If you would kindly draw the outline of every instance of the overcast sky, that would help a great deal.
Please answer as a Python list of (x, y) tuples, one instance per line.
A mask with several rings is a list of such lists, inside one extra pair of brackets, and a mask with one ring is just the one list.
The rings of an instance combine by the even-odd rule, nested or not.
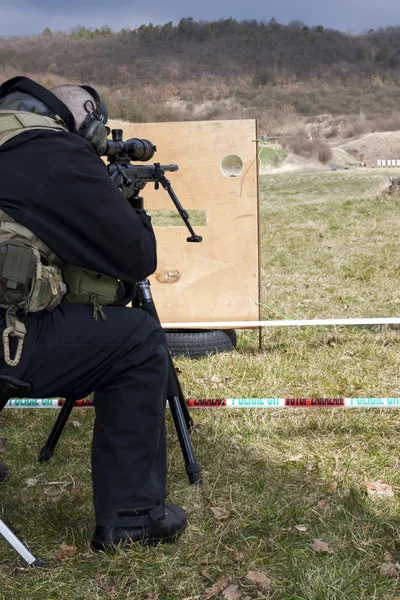
[(170, 21), (178, 22), (182, 17), (192, 17), (197, 20), (212, 20), (233, 17), (239, 20), (247, 19), (268, 20), (273, 16), (280, 22), (286, 24), (293, 20), (300, 20), (311, 26), (321, 24), (327, 27), (358, 33), (366, 29), (389, 25), (400, 25), (400, 0), (312, 0), (245, 0), (241, 3), (237, 0), (203, 0), (194, 2), (190, 0), (153, 0), (146, 2), (142, 0), (0, 0), (0, 35), (15, 35), (41, 33), (45, 27), (55, 30), (68, 30), (78, 25), (95, 28), (107, 25), (116, 30), (126, 27), (135, 28), (141, 24), (151, 22), (158, 24)]

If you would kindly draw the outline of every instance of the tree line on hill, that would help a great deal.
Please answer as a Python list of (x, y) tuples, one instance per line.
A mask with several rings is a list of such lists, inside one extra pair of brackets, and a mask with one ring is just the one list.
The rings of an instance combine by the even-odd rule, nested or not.
[(116, 33), (108, 27), (97, 29), (78, 27), (68, 32), (53, 32), (46, 28), (41, 35), (0, 38), (0, 64), (4, 70), (8, 68), (25, 73), (47, 73), (76, 80), (92, 81), (98, 84), (137, 87), (144, 85), (177, 84), (189, 81), (198, 81), (207, 76), (232, 84), (240, 78), (250, 80), (254, 86), (261, 87), (294, 83), (313, 80), (320, 82), (347, 84), (379, 81), (389, 85), (400, 85), (400, 27), (396, 26), (383, 28), (360, 35), (352, 35), (320, 26), (310, 27), (298, 21), (283, 25), (272, 19), (268, 22), (229, 19), (207, 22), (197, 22), (190, 18), (185, 18), (175, 25), (171, 22), (161, 25), (143, 25), (134, 30), (124, 29)]

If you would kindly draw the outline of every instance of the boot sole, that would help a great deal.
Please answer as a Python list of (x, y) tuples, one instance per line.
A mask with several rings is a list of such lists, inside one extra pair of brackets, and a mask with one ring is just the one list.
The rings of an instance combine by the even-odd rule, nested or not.
[(92, 549), (96, 551), (115, 551), (119, 548), (123, 549), (123, 548), (133, 544), (141, 544), (147, 546), (155, 546), (158, 544), (172, 543), (183, 533), (184, 529), (181, 530), (173, 535), (166, 538), (149, 538), (145, 536), (138, 539), (126, 538), (126, 540), (122, 540), (117, 544), (113, 544), (107, 545), (99, 543), (92, 541)]

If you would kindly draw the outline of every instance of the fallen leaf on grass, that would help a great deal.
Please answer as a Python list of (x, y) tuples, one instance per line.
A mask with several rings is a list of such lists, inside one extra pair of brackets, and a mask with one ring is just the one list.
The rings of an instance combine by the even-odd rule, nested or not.
[(381, 574), (390, 578), (397, 578), (400, 574), (400, 563), (387, 562), (382, 564), (381, 563), (380, 570)]
[(332, 491), (336, 491), (338, 488), (338, 482), (332, 482), (329, 487)]
[(333, 554), (333, 552), (329, 547), (328, 543), (322, 541), (317, 539), (316, 539), (310, 544), (310, 548), (316, 552), (326, 553), (331, 554)]
[(387, 562), (395, 562), (395, 561), (391, 553), (387, 551), (384, 554), (384, 561)]
[(203, 597), (204, 600), (208, 600), (212, 598), (226, 589), (229, 583), (229, 580), (227, 576), (223, 576), (217, 580), (211, 588), (209, 588), (204, 592)]
[(230, 516), (230, 511), (226, 507), (227, 499), (224, 497), (220, 497), (215, 500), (210, 502), (210, 506), (209, 507), (211, 511), (216, 519), (222, 521), (227, 520)]
[(3, 453), (7, 444), (7, 439), (3, 438), (0, 438), (0, 453)]
[(300, 532), (306, 532), (308, 531), (308, 527), (304, 525), (295, 525), (294, 528)]
[(57, 555), (58, 559), (58, 560), (62, 561), (71, 558), (75, 555), (78, 550), (78, 548), (74, 546), (70, 546), (64, 543), (60, 543), (60, 549)]
[(216, 519), (221, 521), (226, 520), (230, 517), (230, 513), (226, 508), (226, 507), (221, 506), (223, 507), (210, 507), (210, 509)]
[(202, 576), (209, 580), (213, 579), (212, 578), (211, 574), (206, 571), (207, 570), (202, 570), (201, 573)]
[(292, 456), (287, 459), (287, 462), (297, 462), (303, 459), (303, 455), (301, 454), (293, 456)]
[(214, 389), (223, 388), (223, 384), (219, 378), (215, 376), (212, 376), (209, 380), (211, 383), (211, 387)]
[(75, 420), (71, 422), (74, 427), (79, 428), (82, 426), (81, 422)]
[(242, 597), (243, 595), (242, 591), (240, 590), (238, 585), (235, 585), (231, 584), (223, 591), (222, 596), (227, 599), (230, 600), (236, 600)]
[(36, 486), (37, 482), (37, 479), (33, 478), (30, 478), (25, 480), (26, 485), (28, 488)]
[(250, 571), (246, 574), (246, 578), (253, 582), (265, 592), (269, 592), (272, 590), (272, 586), (271, 581), (268, 576), (261, 572), (257, 571)]
[(367, 494), (371, 496), (384, 497), (390, 497), (394, 496), (393, 490), (391, 486), (381, 481), (374, 482), (366, 482), (361, 485), (366, 488)]
[(328, 504), (326, 500), (322, 499), (320, 499), (317, 503), (317, 508), (322, 509), (326, 508)]
[(338, 479), (342, 479), (344, 478), (346, 474), (346, 470), (344, 469), (335, 469), (332, 473), (332, 475)]
[(242, 552), (236, 552), (235, 555), (235, 557), (237, 561), (241, 561), (245, 558), (245, 554)]

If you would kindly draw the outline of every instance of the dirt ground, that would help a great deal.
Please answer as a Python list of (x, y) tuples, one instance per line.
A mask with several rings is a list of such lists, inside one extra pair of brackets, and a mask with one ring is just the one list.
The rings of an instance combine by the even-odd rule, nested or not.
[(357, 138), (353, 138), (338, 147), (359, 160), (365, 162), (368, 167), (377, 167), (377, 160), (400, 159), (400, 131), (395, 131), (391, 132), (381, 132), (365, 134)]
[(290, 153), (287, 159), (280, 166), (276, 166), (263, 165), (260, 170), (261, 174), (284, 172), (307, 171), (325, 171), (336, 167), (341, 168), (377, 168), (377, 160), (387, 160), (400, 159), (400, 131), (394, 131), (392, 132), (381, 132), (364, 134), (343, 142), (338, 142), (332, 145), (333, 156), (331, 161), (325, 165), (315, 160), (307, 159), (292, 153)]

